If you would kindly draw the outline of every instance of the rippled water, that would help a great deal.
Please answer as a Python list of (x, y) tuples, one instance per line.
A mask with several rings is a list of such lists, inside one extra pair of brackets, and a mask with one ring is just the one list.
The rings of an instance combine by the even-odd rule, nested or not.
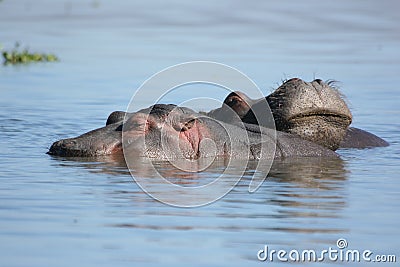
[[(257, 253), (266, 244), (272, 249), (324, 249), (336, 246), (336, 239), (345, 238), (350, 249), (370, 249), (376, 254), (395, 254), (400, 257), (398, 237), (400, 191), (399, 168), (400, 38), (399, 3), (395, 1), (254, 1), (243, 3), (236, 1), (204, 1), (200, 3), (152, 1), (137, 3), (130, 1), (28, 1), (0, 1), (0, 42), (5, 49), (11, 49), (17, 40), (34, 51), (54, 52), (62, 59), (59, 63), (0, 67), (0, 180), (0, 266), (245, 266), (272, 264), (257, 262)], [(192, 60), (209, 60), (229, 64), (250, 76), (267, 94), (285, 78), (296, 77), (311, 81), (314, 77), (338, 80), (353, 112), (355, 126), (374, 132), (388, 141), (391, 147), (360, 150), (340, 150), (341, 159), (300, 159), (275, 162), (267, 179), (256, 193), (249, 194), (247, 188), (254, 171), (250, 166), (238, 186), (221, 200), (201, 208), (187, 209), (167, 206), (150, 198), (134, 183), (122, 160), (108, 157), (97, 159), (71, 159), (55, 158), (45, 154), (51, 143), (57, 139), (75, 136), (103, 125), (110, 111), (126, 109), (133, 92), (151, 75), (171, 65)], [(214, 179), (218, 165), (203, 172), (194, 174), (180, 173), (164, 163), (156, 164), (177, 183), (201, 184)], [(195, 92), (188, 87), (175, 102), (183, 101)]]

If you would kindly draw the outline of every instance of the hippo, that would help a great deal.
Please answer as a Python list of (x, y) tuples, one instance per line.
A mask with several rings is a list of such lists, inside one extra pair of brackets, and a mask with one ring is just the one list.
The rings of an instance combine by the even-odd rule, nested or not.
[[(389, 145), (386, 141), (371, 133), (354, 127), (349, 127), (352, 121), (352, 115), (339, 90), (335, 87), (335, 83), (331, 81), (326, 83), (319, 79), (310, 82), (306, 82), (298, 78), (293, 78), (283, 83), (279, 88), (263, 99), (252, 99), (242, 92), (236, 91), (229, 94), (224, 101), (222, 107), (216, 109), (209, 112), (203, 112), (203, 114), (221, 121), (232, 124), (238, 124), (238, 122), (242, 122), (246, 124), (255, 124), (267, 127), (274, 123), (276, 130), (298, 135), (302, 138), (326, 147), (334, 151), (339, 148), (356, 148), (383, 147)], [(254, 111), (261, 113), (260, 109), (265, 109), (265, 100), (268, 103), (273, 115), (274, 122), (255, 118)], [(126, 113), (121, 111), (115, 111), (108, 116), (107, 124), (123, 120)], [(237, 116), (232, 116), (232, 111), (236, 112)]]
[[(210, 156), (207, 150), (214, 149), (213, 155), (219, 156), (260, 158), (263, 146), (268, 143), (267, 147), (276, 146), (277, 150), (275, 157), (306, 156), (338, 156), (332, 152), (339, 148), (358, 148), (388, 146), (387, 142), (371, 133), (349, 126), (352, 121), (352, 115), (341, 95), (331, 82), (326, 83), (318, 79), (309, 83), (297, 78), (293, 78), (285, 82), (281, 86), (268, 96), (262, 99), (255, 100), (238, 91), (230, 93), (224, 101), (222, 107), (209, 112), (197, 113), (187, 107), (179, 107), (174, 105), (158, 104), (134, 113), (128, 113), (121, 111), (115, 111), (110, 114), (104, 127), (89, 132), (75, 138), (64, 139), (53, 143), (47, 154), (62, 156), (74, 156), (85, 157), (106, 155), (121, 153), (123, 149), (122, 138), (122, 132), (130, 138), (130, 146), (135, 155), (158, 159), (165, 159), (171, 157), (180, 157), (191, 159)], [(254, 115), (264, 112), (265, 106), (262, 102), (269, 104), (273, 117), (267, 115), (264, 119)], [(229, 133), (237, 139), (229, 153), (226, 148), (232, 145), (224, 133), (229, 128)], [(207, 146), (203, 140), (213, 140), (214, 144)], [(271, 125), (276, 125), (276, 131), (267, 128)], [(168, 139), (163, 145), (161, 140)], [(157, 127), (146, 127), (152, 125)], [(272, 138), (276, 134), (276, 139)]]
[[(205, 157), (222, 157), (252, 159), (298, 157), (339, 157), (335, 152), (317, 144), (301, 138), (293, 134), (273, 130), (253, 124), (245, 124), (241, 126), (220, 121), (203, 114), (197, 113), (188, 108), (169, 104), (157, 104), (130, 114), (119, 112), (112, 113), (107, 120), (107, 125), (74, 138), (69, 138), (54, 142), (47, 153), (51, 155), (70, 157), (88, 157), (110, 155), (123, 152), (136, 157), (144, 157), (159, 160), (165, 160), (179, 158), (194, 160)], [(125, 120), (120, 120), (122, 115), (126, 116)], [(122, 140), (122, 132), (124, 136), (124, 144)]]
[(332, 81), (326, 83), (319, 79), (310, 82), (306, 82), (298, 78), (294, 78), (285, 82), (262, 101), (252, 99), (240, 91), (233, 92), (226, 97), (223, 104), (220, 108), (210, 111), (208, 115), (222, 121), (233, 123), (233, 119), (225, 114), (231, 109), (235, 111), (242, 122), (247, 123), (265, 126), (269, 123), (255, 118), (254, 111), (261, 112), (258, 110), (265, 108), (262, 102), (267, 101), (272, 112), (275, 123), (276, 130), (291, 133), (313, 142), (321, 145), (333, 150), (340, 148), (354, 148), (383, 147), (389, 145), (386, 141), (371, 133), (354, 127), (349, 127), (352, 121), (352, 115), (341, 94)]

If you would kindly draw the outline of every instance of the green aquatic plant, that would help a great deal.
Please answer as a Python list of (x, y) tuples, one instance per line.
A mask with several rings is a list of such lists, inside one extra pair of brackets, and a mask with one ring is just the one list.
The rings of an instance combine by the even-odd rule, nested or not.
[(59, 59), (56, 55), (52, 54), (40, 53), (33, 53), (29, 52), (27, 48), (26, 48), (22, 50), (19, 49), (20, 45), (17, 41), (14, 48), (10, 51), (5, 51), (2, 53), (4, 60), (4, 64), (22, 64), (34, 62), (54, 62), (59, 61)]

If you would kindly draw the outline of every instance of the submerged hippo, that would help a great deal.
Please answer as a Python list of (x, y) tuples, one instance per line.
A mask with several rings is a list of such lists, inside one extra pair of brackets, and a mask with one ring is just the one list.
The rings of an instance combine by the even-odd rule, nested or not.
[[(313, 81), (309, 83), (297, 78), (293, 78), (284, 83), (272, 93), (264, 99), (253, 100), (243, 93), (238, 91), (232, 93), (227, 96), (221, 108), (216, 109), (203, 114), (231, 124), (236, 124), (242, 122), (249, 124), (255, 124), (268, 127), (271, 122), (266, 119), (255, 118), (254, 112), (262, 113), (265, 108), (265, 100), (268, 103), (272, 113), (276, 130), (286, 132), (297, 135), (304, 139), (308, 140), (326, 147), (332, 150), (339, 148), (360, 148), (388, 146), (389, 145), (386, 141), (371, 133), (354, 127), (349, 127), (352, 121), (352, 115), (350, 111), (338, 90), (334, 87), (332, 82), (326, 83), (319, 79)], [(121, 111), (112, 112), (107, 121), (107, 124), (122, 121), (126, 113)], [(232, 117), (232, 109), (238, 115)]]
[[(337, 156), (332, 151), (339, 147), (358, 148), (381, 146), (388, 146), (387, 142), (376, 136), (360, 129), (349, 127), (352, 120), (352, 115), (339, 92), (329, 84), (318, 80), (308, 83), (296, 78), (286, 82), (271, 94), (264, 99), (258, 100), (251, 99), (242, 92), (233, 92), (226, 98), (222, 107), (204, 114), (199, 114), (188, 108), (160, 104), (132, 113), (117, 111), (111, 113), (107, 120), (106, 126), (89, 132), (78, 137), (57, 141), (51, 147), (48, 154), (63, 156), (96, 156), (113, 154), (122, 152), (122, 130), (126, 136), (135, 155), (159, 159), (164, 159), (172, 156), (192, 159), (214, 155), (220, 156), (261, 158), (261, 147), (268, 143), (267, 148), (276, 145), (277, 149), (276, 157), (301, 156)], [(265, 120), (253, 114), (264, 112), (266, 100), (269, 105), (274, 118), (265, 116)], [(268, 126), (272, 121), (276, 126), (277, 132), (260, 126)], [(226, 134), (227, 129), (236, 142), (231, 141)], [(213, 145), (208, 144), (203, 140), (213, 140)], [(232, 148), (228, 153), (227, 147)]]
[(266, 97), (264, 101), (256, 100), (250, 98), (242, 92), (233, 92), (227, 96), (222, 107), (208, 113), (209, 116), (216, 118), (220, 120), (232, 123), (232, 118), (226, 115), (230, 110), (234, 110), (242, 121), (246, 123), (262, 125), (267, 127), (268, 122), (256, 119), (254, 115), (254, 111), (260, 112), (259, 109), (265, 109), (263, 102), (266, 100), (268, 103), (274, 118), (276, 130), (295, 134), (305, 139), (321, 145), (333, 150), (340, 148), (359, 148), (388, 146), (387, 142), (371, 133), (353, 127), (349, 127), (352, 121), (352, 115), (340, 93), (331, 82), (326, 83), (319, 79), (317, 79), (309, 83), (297, 78), (293, 78), (284, 83), (272, 93)]
[[(188, 108), (172, 105), (158, 104), (129, 115), (126, 122), (119, 120), (121, 113), (112, 113), (106, 126), (89, 132), (75, 138), (64, 139), (56, 142), (49, 149), (48, 154), (62, 156), (96, 156), (120, 153), (124, 147), (126, 154), (162, 160), (174, 158), (195, 159), (205, 157), (228, 157), (252, 159), (289, 157), (300, 156), (337, 157), (336, 153), (315, 143), (302, 139), (295, 135), (261, 127), (257, 125), (244, 124), (240, 126), (223, 122), (195, 112)], [(122, 141), (122, 133), (124, 133), (124, 145)]]

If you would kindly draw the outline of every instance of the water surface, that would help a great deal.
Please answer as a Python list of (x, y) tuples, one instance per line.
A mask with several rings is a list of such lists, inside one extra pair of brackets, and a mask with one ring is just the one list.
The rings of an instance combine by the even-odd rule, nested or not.
[[(395, 1), (254, 1), (243, 3), (236, 1), (189, 3), (154, 1), (139, 3), (131, 1), (37, 1), (0, 1), (0, 43), (9, 50), (17, 40), (34, 51), (54, 52), (62, 59), (59, 63), (0, 67), (0, 192), (0, 257), (2, 266), (250, 266), (272, 264), (257, 262), (257, 253), (265, 244), (274, 249), (323, 249), (336, 246), (336, 239), (345, 238), (352, 249), (369, 249), (378, 254), (400, 254), (398, 236), (400, 189), (399, 145), (400, 61), (400, 34), (399, 3)], [(210, 60), (230, 65), (248, 74), (267, 95), (285, 78), (296, 77), (311, 81), (314, 77), (338, 80), (354, 115), (353, 125), (370, 131), (386, 139), (391, 147), (360, 150), (339, 150), (340, 159), (300, 159), (275, 162), (267, 179), (256, 193), (249, 195), (247, 188), (254, 171), (250, 166), (238, 186), (221, 200), (201, 208), (187, 209), (167, 206), (152, 199), (135, 184), (122, 161), (108, 157), (96, 159), (66, 159), (52, 157), (44, 154), (54, 140), (78, 135), (103, 125), (109, 113), (114, 110), (125, 110), (133, 93), (150, 76), (166, 67), (191, 60)], [(195, 185), (212, 181), (220, 165), (196, 174), (180, 173), (163, 163), (156, 164), (176, 182)], [(194, 94), (196, 89), (188, 86), (173, 101), (179, 103)]]

